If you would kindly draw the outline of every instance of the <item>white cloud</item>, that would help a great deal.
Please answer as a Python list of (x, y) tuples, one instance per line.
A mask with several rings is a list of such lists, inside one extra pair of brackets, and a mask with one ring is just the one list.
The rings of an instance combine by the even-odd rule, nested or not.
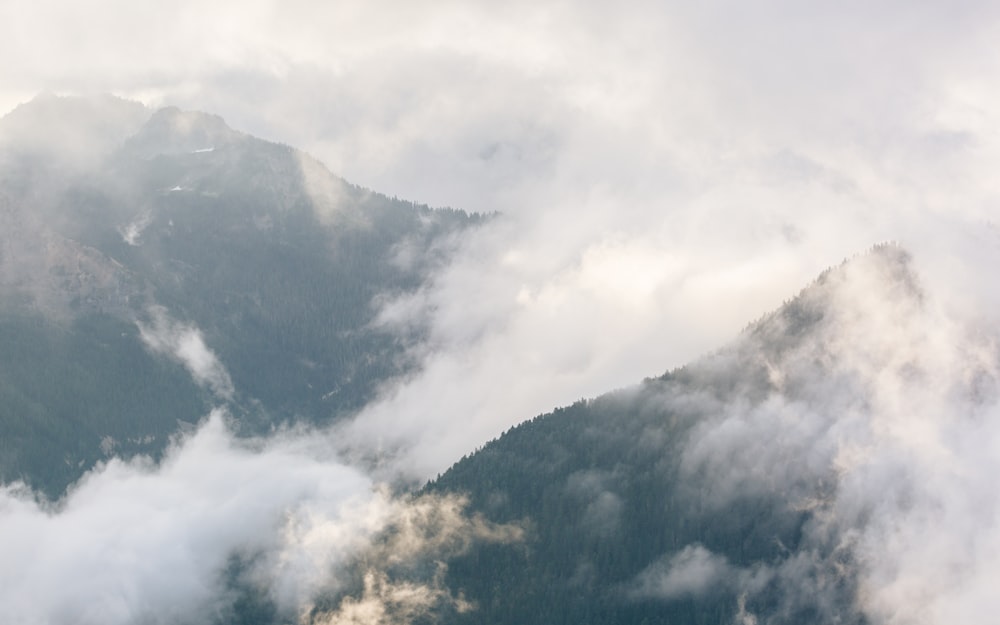
[(714, 591), (719, 592), (727, 589), (737, 575), (737, 570), (730, 565), (724, 557), (714, 554), (700, 545), (689, 545), (673, 556), (656, 561), (637, 576), (630, 591), (631, 596), (641, 598), (674, 599), (688, 597), (700, 597)]
[(148, 310), (153, 322), (149, 325), (137, 321), (141, 339), (153, 351), (170, 356), (185, 366), (196, 383), (209, 388), (221, 399), (232, 399), (234, 392), (233, 384), (227, 370), (212, 350), (208, 348), (200, 330), (193, 325), (179, 322), (171, 318), (165, 308), (157, 305)]
[(240, 579), (274, 602), (282, 618), (331, 621), (358, 610), (352, 598), (338, 612), (312, 612), (317, 600), (340, 590), (348, 581), (349, 567), (361, 560), (371, 581), (360, 603), (386, 614), (417, 613), (441, 605), (469, 609), (459, 597), (452, 597), (441, 578), (404, 580), (393, 578), (385, 571), (422, 570), (424, 564), (460, 553), (475, 541), (519, 541), (523, 533), (517, 526), (498, 526), (465, 512), (466, 501), (448, 495), (398, 496), (338, 459), (321, 431), (283, 432), (266, 440), (238, 440), (227, 430), (225, 413), (215, 410), (192, 435), (176, 441), (158, 465), (143, 456), (126, 462), (115, 458), (89, 472), (58, 503), (43, 502), (18, 484), (0, 486), (0, 620), (7, 623), (102, 624), (206, 622), (230, 609), (233, 597), (225, 576), (233, 557), (242, 557), (247, 566)]
[[(831, 553), (856, 567), (859, 607), (876, 623), (946, 623), (958, 614), (977, 621), (996, 612), (996, 599), (987, 589), (1000, 572), (993, 564), (1000, 537), (996, 514), (1000, 501), (989, 482), (997, 470), (1000, 435), (1000, 340), (995, 309), (985, 307), (995, 296), (985, 274), (970, 266), (960, 273), (976, 285), (979, 307), (951, 301), (949, 286), (929, 280), (913, 284), (900, 279), (895, 269), (862, 258), (828, 279), (820, 303), (827, 311), (813, 332), (768, 363), (780, 385), (771, 397), (759, 403), (738, 401), (706, 413), (706, 419), (695, 427), (682, 455), (683, 480), (704, 485), (720, 506), (743, 496), (775, 494), (813, 514), (797, 554), (775, 570), (794, 601), (797, 588), (819, 606), (845, 607), (834, 602), (835, 585), (811, 587), (815, 580), (803, 572), (837, 566), (835, 562), (815, 558), (815, 554)], [(978, 249), (967, 239), (971, 258), (1000, 260), (996, 241)], [(828, 485), (817, 500), (817, 483)]]
[[(537, 13), (520, 6), (476, 29), (479, 44), (458, 36), (428, 50), (407, 37), (338, 71), (329, 96), (335, 111), (328, 146), (317, 140), (312, 148), (351, 179), (434, 203), (505, 211), (504, 219), (461, 245), (456, 263), (438, 273), (425, 291), (385, 308), (388, 324), (426, 320), (431, 327), (424, 372), (364, 413), (347, 435), (406, 450), (408, 470), (421, 477), (440, 471), (464, 452), (526, 417), (684, 363), (732, 339), (743, 325), (788, 298), (824, 268), (879, 241), (893, 239), (916, 251), (921, 270), (960, 297), (952, 258), (968, 253), (960, 241), (991, 218), (998, 199), (991, 166), (1000, 160), (1000, 144), (989, 127), (998, 112), (988, 99), (997, 58), (989, 49), (998, 16), (987, 3), (958, 8), (840, 5), (835, 11), (770, 1), (752, 8), (717, 2), (698, 8), (638, 5), (626, 10), (549, 4)], [(525, 12), (534, 16), (502, 52), (488, 43)], [(322, 90), (297, 101), (311, 104), (327, 96)], [(505, 155), (497, 164), (480, 155)], [(441, 11), (445, 24), (459, 14)]]
[[(285, 588), (308, 591), (311, 580), (364, 545), (367, 537), (381, 526), (390, 504), (363, 474), (275, 439), (259, 451), (232, 440), (219, 413), (214, 413), (197, 432), (170, 451), (159, 467), (141, 458), (128, 462), (114, 459), (90, 473), (57, 505), (37, 503), (30, 495), (7, 485), (0, 494), (0, 580), (0, 614), (6, 623), (97, 623), (168, 622), (188, 620), (222, 609), (223, 569), (230, 554), (265, 552), (282, 565), (269, 573), (281, 579)], [(311, 527), (311, 535), (293, 532), (290, 527)], [(306, 556), (323, 562), (303, 568)], [(325, 535), (316, 540), (321, 527)]]

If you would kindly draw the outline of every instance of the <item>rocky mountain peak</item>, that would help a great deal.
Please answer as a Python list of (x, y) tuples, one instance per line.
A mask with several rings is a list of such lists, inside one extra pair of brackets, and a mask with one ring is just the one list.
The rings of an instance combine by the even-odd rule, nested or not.
[(144, 159), (152, 158), (158, 155), (167, 155), (202, 152), (207, 152), (234, 144), (246, 138), (246, 136), (230, 128), (220, 116), (194, 111), (184, 111), (176, 107), (170, 106), (156, 111), (137, 133), (129, 139), (125, 147), (130, 153)]

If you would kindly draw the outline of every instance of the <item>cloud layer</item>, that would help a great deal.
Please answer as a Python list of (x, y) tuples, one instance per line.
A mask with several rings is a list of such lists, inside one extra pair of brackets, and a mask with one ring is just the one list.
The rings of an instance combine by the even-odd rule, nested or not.
[(364, 544), (365, 538), (380, 527), (387, 504), (364, 475), (279, 439), (257, 448), (231, 440), (221, 413), (214, 413), (194, 435), (179, 441), (159, 467), (142, 458), (127, 462), (115, 459), (89, 473), (59, 504), (40, 503), (29, 493), (7, 485), (0, 495), (0, 523), (7, 538), (0, 543), (1, 614), (7, 623), (85, 623), (184, 622), (218, 613), (225, 608), (223, 571), (231, 554), (266, 552), (271, 574), (283, 581), (277, 589), (296, 605), (300, 595), (308, 596), (319, 567), (322, 571)]

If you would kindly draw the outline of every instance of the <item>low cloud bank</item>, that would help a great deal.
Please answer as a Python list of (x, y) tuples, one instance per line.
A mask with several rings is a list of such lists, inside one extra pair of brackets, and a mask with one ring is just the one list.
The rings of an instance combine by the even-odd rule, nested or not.
[(380, 525), (387, 503), (365, 476), (345, 466), (328, 462), (277, 439), (258, 449), (234, 440), (227, 430), (222, 412), (214, 412), (193, 436), (177, 440), (158, 467), (142, 457), (128, 462), (114, 459), (90, 472), (58, 503), (41, 502), (16, 485), (7, 485), (0, 495), (0, 533), (7, 538), (0, 543), (0, 612), (6, 622), (43, 623), (81, 623), (186, 622), (223, 609), (223, 569), (230, 554), (265, 552), (267, 570), (284, 580), (280, 592), (291, 600), (308, 593), (309, 578), (360, 546)]
[[(322, 436), (280, 435), (264, 441), (236, 440), (226, 427), (224, 412), (214, 411), (194, 434), (178, 439), (158, 466), (141, 457), (127, 462), (115, 458), (89, 472), (60, 502), (45, 502), (18, 484), (5, 485), (0, 495), (0, 593), (0, 617), (4, 622), (101, 624), (209, 622), (233, 610), (232, 564), (243, 562), (237, 581), (274, 604), (279, 614), (302, 622), (339, 623), (362, 614), (411, 615), (445, 607), (469, 609), (443, 586), (440, 575), (399, 577), (400, 572), (462, 552), (475, 540), (520, 540), (520, 530), (465, 515), (463, 500), (447, 496), (397, 497), (362, 473), (336, 460)], [(337, 597), (351, 581), (347, 570), (365, 571), (365, 591), (336, 609), (322, 608), (323, 597)]]

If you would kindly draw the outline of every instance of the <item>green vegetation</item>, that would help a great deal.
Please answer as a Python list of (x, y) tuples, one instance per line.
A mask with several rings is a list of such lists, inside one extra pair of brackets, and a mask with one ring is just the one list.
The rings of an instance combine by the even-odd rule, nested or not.
[[(746, 424), (750, 415), (785, 409), (792, 415), (835, 411), (857, 392), (858, 381), (836, 371), (825, 341), (831, 291), (848, 265), (827, 272), (791, 302), (749, 327), (732, 346), (637, 386), (573, 404), (514, 427), (425, 486), (430, 493), (462, 493), (470, 498), (470, 512), (497, 523), (520, 523), (528, 530), (526, 541), (510, 544), (481, 544), (447, 561), (447, 586), (477, 606), (475, 610), (450, 615), (441, 622), (504, 625), (603, 623), (669, 624), (818, 623), (865, 624), (856, 602), (857, 569), (838, 532), (825, 530), (819, 515), (833, 496), (833, 466), (792, 467), (757, 462), (756, 454), (781, 459), (783, 431), (775, 430), (773, 447), (748, 452), (726, 448), (721, 428), (728, 415), (744, 415), (729, 423)], [(882, 284), (894, 301), (921, 298), (905, 252), (894, 246), (880, 246), (852, 263), (867, 263), (864, 270), (884, 277)], [(699, 461), (691, 449), (705, 449), (708, 432), (718, 436), (712, 462)], [(686, 571), (674, 558), (701, 557)]]
[(0, 469), (6, 480), (19, 479), (44, 487), (53, 496), (79, 476), (81, 471), (111, 454), (159, 453), (180, 420), (194, 422), (201, 418), (206, 404), (204, 394), (180, 365), (151, 355), (139, 342), (136, 327), (107, 315), (83, 314), (68, 327), (61, 327), (41, 317), (9, 314), (0, 319), (0, 436)]
[[(0, 149), (0, 220), (12, 242), (0, 252), (0, 393), (0, 480), (22, 479), (53, 497), (111, 450), (120, 455), (161, 452), (180, 422), (196, 423), (215, 405), (226, 404), (242, 433), (263, 433), (285, 422), (328, 423), (370, 401), (380, 385), (414, 366), (405, 357), (405, 346), (417, 338), (385, 333), (374, 326), (377, 299), (416, 290), (447, 253), (449, 237), (480, 222), (481, 217), (396, 200), (347, 184), (298, 151), (233, 132), (215, 117), (165, 108), (100, 164), (55, 167), (45, 153)], [(195, 328), (231, 376), (235, 394), (228, 403), (196, 385), (181, 364), (144, 346), (136, 323), (150, 325), (154, 307), (183, 327)]]

